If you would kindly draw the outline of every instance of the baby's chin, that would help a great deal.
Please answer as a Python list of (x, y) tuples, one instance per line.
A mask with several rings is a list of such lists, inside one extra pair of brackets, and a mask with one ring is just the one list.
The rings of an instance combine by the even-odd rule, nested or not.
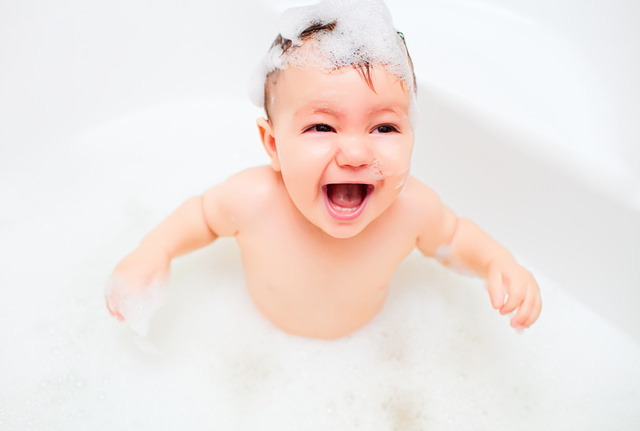
[(333, 227), (331, 228), (325, 228), (315, 225), (318, 227), (326, 234), (333, 238), (338, 239), (345, 239), (343, 240), (351, 239), (356, 237), (365, 230), (367, 226), (363, 226), (356, 229), (352, 227), (346, 229)]
[(329, 236), (336, 239), (350, 239), (356, 237), (366, 230), (373, 220), (368, 217), (366, 218), (362, 216), (357, 219), (348, 221), (341, 221), (332, 220), (329, 215), (325, 215), (322, 220), (315, 221), (313, 220), (309, 220), (312, 224)]

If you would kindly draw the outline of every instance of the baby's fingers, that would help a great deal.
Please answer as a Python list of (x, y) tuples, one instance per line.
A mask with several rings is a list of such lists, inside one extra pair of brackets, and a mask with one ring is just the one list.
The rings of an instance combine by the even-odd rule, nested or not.
[(511, 320), (511, 327), (518, 329), (529, 327), (537, 318), (541, 309), (541, 301), (536, 289), (531, 286), (527, 286), (527, 295), (519, 307), (517, 313)]
[(124, 317), (118, 312), (114, 311), (111, 307), (109, 303), (109, 298), (105, 298), (106, 305), (108, 310), (111, 315), (115, 317), (120, 321), (124, 321)]
[(108, 279), (105, 285), (104, 292), (106, 305), (108, 310), (111, 315), (115, 317), (120, 321), (124, 321), (124, 318), (120, 312), (119, 307), (119, 300), (121, 287), (121, 280), (116, 275), (111, 275)]
[(498, 271), (491, 272), (489, 275), (487, 287), (491, 302), (494, 309), (500, 309), (500, 307), (504, 305), (507, 293), (507, 290), (504, 282), (502, 278), (502, 274)]
[(533, 311), (528, 319), (523, 326), (528, 327), (534, 323), (538, 318), (541, 312), (542, 304), (541, 296), (538, 294), (536, 297), (536, 303), (535, 303)]
[(525, 298), (527, 290), (524, 286), (518, 285), (512, 280), (508, 280), (509, 285), (508, 288), (508, 299), (500, 309), (500, 313), (504, 315), (512, 312), (522, 304)]

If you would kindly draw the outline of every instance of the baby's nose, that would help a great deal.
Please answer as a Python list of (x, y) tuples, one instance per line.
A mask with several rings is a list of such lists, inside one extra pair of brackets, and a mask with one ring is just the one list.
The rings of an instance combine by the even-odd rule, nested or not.
[(336, 156), (336, 162), (339, 166), (362, 167), (369, 165), (373, 159), (373, 154), (364, 141), (364, 140), (356, 138), (345, 138), (340, 143)]

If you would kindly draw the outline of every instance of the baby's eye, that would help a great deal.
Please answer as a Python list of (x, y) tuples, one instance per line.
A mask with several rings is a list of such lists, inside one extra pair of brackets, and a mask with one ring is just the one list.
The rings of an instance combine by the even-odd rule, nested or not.
[(335, 132), (334, 128), (326, 124), (315, 124), (305, 129), (305, 132), (319, 132), (324, 133), (331, 132)]
[(398, 130), (395, 126), (391, 125), (381, 125), (376, 127), (375, 127), (372, 132), (375, 133), (382, 133), (384, 134), (389, 133), (398, 132)]

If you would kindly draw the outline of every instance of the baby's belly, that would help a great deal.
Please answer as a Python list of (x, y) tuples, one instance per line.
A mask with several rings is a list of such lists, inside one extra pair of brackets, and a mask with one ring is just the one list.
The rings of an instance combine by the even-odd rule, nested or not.
[(247, 287), (253, 301), (259, 310), (276, 326), (290, 334), (314, 338), (333, 339), (347, 335), (361, 328), (376, 316), (383, 306), (388, 293), (389, 281), (387, 280), (382, 284), (326, 284), (313, 281), (293, 283), (273, 280), (267, 284), (259, 277), (254, 277), (249, 268), (245, 268)]
[(371, 321), (383, 307), (388, 293), (390, 282), (400, 262), (408, 255), (415, 245), (410, 236), (391, 235), (387, 232), (368, 231), (350, 240), (337, 240), (298, 229), (294, 227), (277, 231), (263, 229), (274, 234), (236, 236), (241, 252), (247, 288), (256, 306), (274, 325), (291, 334), (315, 338), (332, 339), (342, 337), (359, 329)]

